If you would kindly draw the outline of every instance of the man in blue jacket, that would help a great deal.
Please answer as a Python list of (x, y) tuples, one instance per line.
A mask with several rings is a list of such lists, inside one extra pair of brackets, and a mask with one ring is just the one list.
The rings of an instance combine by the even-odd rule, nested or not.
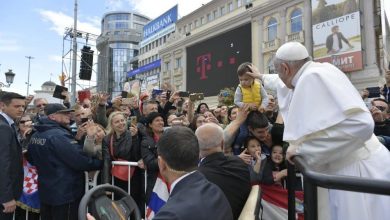
[(77, 220), (78, 205), (84, 193), (84, 171), (96, 170), (101, 169), (102, 161), (86, 156), (83, 152), (82, 147), (77, 142), (69, 129), (70, 115), (71, 110), (60, 104), (48, 104), (45, 108), (45, 116), (39, 119), (39, 124), (35, 126), (37, 131), (32, 137), (29, 144), (28, 151), (32, 164), (36, 166), (39, 174), (38, 178), (39, 192), (41, 203), (41, 219), (44, 220), (54, 219), (58, 220), (65, 219), (73, 219)]

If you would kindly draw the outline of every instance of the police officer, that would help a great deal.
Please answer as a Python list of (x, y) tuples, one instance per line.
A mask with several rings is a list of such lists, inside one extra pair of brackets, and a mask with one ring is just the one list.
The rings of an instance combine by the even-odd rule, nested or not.
[(38, 124), (35, 127), (37, 131), (32, 137), (29, 144), (28, 149), (32, 164), (36, 166), (39, 174), (38, 178), (39, 192), (41, 203), (41, 219), (44, 220), (54, 219), (58, 220), (67, 219), (77, 219), (78, 206), (81, 199), (84, 194), (84, 171), (96, 170), (100, 169), (102, 165), (102, 161), (86, 156), (83, 152), (82, 147), (77, 142), (69, 129), (70, 119), (70, 114), (73, 110), (67, 108), (60, 104), (47, 104), (44, 110), (46, 116), (41, 117)]

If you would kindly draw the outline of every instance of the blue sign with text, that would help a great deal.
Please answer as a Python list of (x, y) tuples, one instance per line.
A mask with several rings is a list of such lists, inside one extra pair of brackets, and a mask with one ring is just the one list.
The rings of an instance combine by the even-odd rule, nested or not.
[(161, 59), (159, 59), (155, 61), (140, 67), (137, 69), (127, 72), (127, 77), (131, 77), (137, 74), (145, 72), (156, 68), (161, 66)]
[(143, 27), (143, 39), (146, 39), (151, 36), (157, 33), (161, 30), (177, 21), (178, 13), (178, 5), (175, 5), (175, 6), (157, 18), (147, 24)]

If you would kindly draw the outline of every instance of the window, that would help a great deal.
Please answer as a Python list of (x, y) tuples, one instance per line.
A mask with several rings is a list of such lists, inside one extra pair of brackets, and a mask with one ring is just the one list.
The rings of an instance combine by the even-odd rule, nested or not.
[(142, 30), (144, 26), (144, 25), (136, 23), (133, 23), (134, 30), (135, 29)]
[(267, 66), (268, 68), (269, 74), (276, 74), (275, 67), (273, 63), (274, 59), (274, 55), (273, 55), (269, 58)]
[(189, 30), (190, 32), (193, 28), (192, 27), (192, 23), (190, 23), (191, 24), (188, 24)]
[(181, 57), (175, 59), (176, 63), (175, 68), (180, 68), (181, 66)]
[(229, 12), (233, 11), (233, 3), (231, 2), (229, 3), (228, 4), (228, 10)]
[(120, 32), (119, 31), (115, 31), (114, 34), (115, 35), (119, 35)]
[(268, 32), (268, 41), (270, 41), (275, 40), (275, 39), (277, 36), (277, 21), (276, 19), (272, 17), (268, 22), (267, 26)]
[(242, 5), (242, 0), (236, 0), (237, 4), (237, 8), (241, 7)]
[(220, 7), (220, 14), (221, 16), (225, 14), (226, 12), (226, 8), (227, 7), (224, 6)]
[(218, 12), (219, 11), (215, 10), (213, 12), (214, 19), (216, 19), (218, 16)]
[(199, 26), (199, 24), (198, 20), (195, 20), (194, 22), (194, 26), (197, 27)]
[(128, 22), (116, 22), (115, 24), (115, 28), (118, 29), (128, 29)]
[(165, 62), (165, 70), (168, 71), (170, 70), (170, 62), (168, 61), (169, 62)]
[(207, 21), (212, 21), (212, 14), (210, 13), (208, 14), (207, 15)]
[(302, 13), (301, 9), (295, 9), (291, 14), (290, 20), (291, 22), (291, 33), (293, 33), (300, 32), (302, 29)]

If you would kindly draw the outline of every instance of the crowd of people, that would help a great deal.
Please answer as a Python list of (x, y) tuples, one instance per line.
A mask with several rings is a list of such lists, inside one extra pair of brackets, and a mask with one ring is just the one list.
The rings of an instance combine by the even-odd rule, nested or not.
[[(108, 95), (100, 92), (71, 106), (67, 92), (63, 104), (48, 103), (45, 99), (34, 99), (32, 109), (28, 108), (33, 98), (9, 92), (2, 92), (0, 100), (0, 151), (0, 201), (3, 207), (0, 213), (0, 219), (11, 219), (22, 194), (23, 178), (22, 159), (29, 163), (37, 169), (41, 219), (77, 219), (77, 207), (85, 191), (84, 172), (100, 170), (98, 184), (111, 183), (128, 191), (128, 176), (112, 165), (111, 161), (128, 161), (137, 162), (138, 166), (125, 171), (131, 175), (131, 194), (143, 214), (145, 205), (149, 203), (157, 177), (161, 175), (170, 186), (171, 198), (154, 219), (238, 219), (251, 189), (251, 185), (262, 184), (284, 187), (287, 174), (286, 163), (295, 155), (302, 155), (314, 169), (328, 173), (359, 176), (349, 168), (344, 169), (349, 164), (369, 158), (380, 148), (383, 157), (390, 163), (389, 152), (382, 153), (382, 146), (372, 134), (370, 123), (376, 121), (372, 128), (383, 143), (390, 143), (389, 105), (386, 99), (374, 99), (371, 103), (370, 114), (363, 101), (351, 84), (346, 84), (341, 71), (328, 64), (324, 66), (311, 61), (305, 47), (287, 44), (287, 50), (282, 46), (276, 55), (275, 65), (278, 75), (270, 76), (261, 74), (252, 63), (244, 63), (237, 69), (238, 85), (234, 95), (234, 105), (229, 106), (223, 103), (211, 109), (206, 103), (181, 96), (179, 91), (168, 88), (158, 95), (144, 93), (137, 97), (114, 97), (110, 100)], [(340, 202), (349, 204), (352, 195), (329, 191), (331, 219), (347, 219), (350, 214), (331, 206)], [(336, 87), (332, 93), (339, 98), (324, 93), (333, 81), (322, 78), (324, 69), (333, 72), (334, 84), (341, 82), (342, 87)], [(363, 156), (355, 151), (369, 142), (375, 147), (366, 147), (369, 153)], [(387, 198), (382, 198), (383, 205), (377, 205), (377, 210), (389, 203)], [(372, 175), (368, 169), (366, 176), (383, 179), (381, 175)], [(380, 215), (362, 214), (368, 216), (388, 216), (383, 209)], [(354, 157), (353, 160), (339, 161), (344, 157)], [(316, 96), (310, 96), (307, 92), (316, 90)], [(390, 177), (390, 172), (385, 171), (384, 176)], [(310, 70), (317, 74), (305, 74)], [(349, 100), (339, 100), (344, 97)]]

